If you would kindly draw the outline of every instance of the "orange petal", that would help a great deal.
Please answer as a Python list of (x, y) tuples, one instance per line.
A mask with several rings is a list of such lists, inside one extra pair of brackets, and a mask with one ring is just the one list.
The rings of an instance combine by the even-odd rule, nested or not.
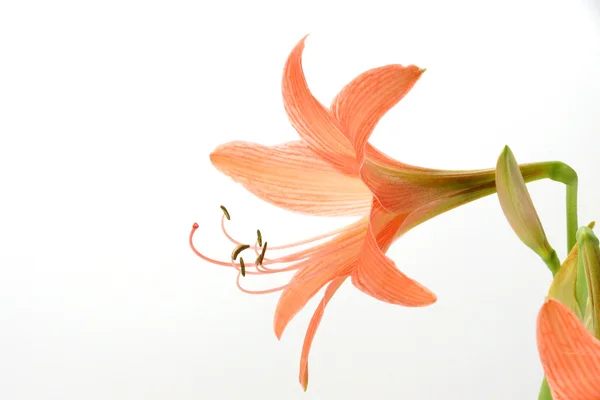
[(246, 189), (262, 199), (283, 208), (308, 214), (319, 215), (365, 215), (370, 207), (372, 196), (369, 190), (360, 179), (340, 174), (333, 167), (313, 153), (304, 142), (296, 141), (272, 147), (243, 142), (232, 142), (219, 146), (210, 156), (212, 164), (223, 173), (244, 185)]
[(378, 165), (384, 165), (388, 167), (388, 168), (397, 169), (415, 170), (422, 171), (431, 171), (433, 170), (422, 167), (412, 165), (400, 162), (387, 155), (367, 142), (365, 148), (365, 156), (369, 161), (371, 163)]
[(378, 201), (374, 200), (371, 213), (369, 228), (363, 245), (358, 263), (352, 274), (352, 282), (358, 289), (375, 298), (389, 303), (407, 306), (423, 306), (433, 304), (437, 299), (434, 293), (405, 275), (397, 269), (395, 263), (384, 254), (392, 242), (398, 229), (402, 223), (404, 217), (387, 213), (381, 206)]
[(579, 320), (566, 306), (555, 300), (550, 299), (542, 307), (538, 316), (537, 325), (537, 342), (541, 360), (548, 383), (554, 398), (561, 398), (567, 400), (595, 400), (600, 399), (600, 342), (590, 334)]
[(480, 171), (446, 171), (427, 169), (402, 163), (392, 159), (371, 146), (367, 141), (379, 120), (410, 91), (424, 71), (413, 65), (405, 67), (401, 65), (390, 65), (370, 70), (360, 75), (347, 85), (336, 97), (331, 107), (332, 112), (342, 126), (345, 134), (349, 137), (356, 152), (359, 163), (362, 167), (361, 176), (387, 210), (401, 214), (405, 213), (442, 196), (448, 196), (466, 189), (470, 185), (493, 181), (494, 177), (492, 170)]
[(350, 226), (348, 230), (324, 245), (321, 252), (302, 262), (302, 266), (290, 281), (290, 286), (284, 290), (279, 299), (274, 317), (274, 329), (276, 336), (280, 338), (284, 330), (293, 317), (298, 313), (315, 294), (329, 282), (340, 276), (348, 275), (356, 263), (360, 249), (361, 244), (364, 239), (367, 226), (367, 218), (364, 219)]
[(338, 122), (331, 114), (311, 93), (306, 82), (302, 67), (302, 56), (305, 38), (303, 38), (296, 46), (289, 56), (284, 69), (282, 88), (284, 105), (290, 121), (293, 126), (314, 152), (341, 172), (345, 174), (354, 176), (358, 174), (358, 164), (351, 143), (344, 134)]
[(305, 337), (301, 355), (299, 380), (305, 391), (306, 391), (308, 384), (308, 358), (310, 350), (316, 331), (319, 326), (325, 310), (325, 308), (339, 287), (340, 287), (347, 277), (344, 276), (333, 280), (328, 286), (322, 299), (314, 313), (309, 324)]
[[(372, 69), (358, 76), (343, 89), (335, 99), (331, 107), (332, 112), (340, 123), (346, 135), (350, 140), (356, 152), (357, 160), (361, 165), (365, 154), (365, 146), (372, 147), (366, 143), (379, 120), (410, 91), (421, 75), (423, 70), (413, 65), (405, 67), (401, 65), (390, 65)], [(369, 153), (374, 152), (371, 148)]]

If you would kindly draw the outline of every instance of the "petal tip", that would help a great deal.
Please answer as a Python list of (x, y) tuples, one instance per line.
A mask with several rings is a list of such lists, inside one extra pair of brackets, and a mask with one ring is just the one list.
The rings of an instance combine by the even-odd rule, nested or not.
[(287, 317), (278, 310), (275, 314), (274, 323), (273, 327), (275, 335), (278, 340), (281, 340), (281, 338), (287, 326), (291, 319), (289, 316)]
[(438, 299), (436, 294), (427, 288), (423, 286), (422, 286), (424, 298), (421, 302), (416, 304), (417, 307), (424, 307), (429, 306), (437, 302)]
[(209, 154), (209, 158), (213, 166), (217, 167), (233, 157), (233, 153), (238, 146), (239, 146), (241, 142), (233, 141), (235, 142), (229, 142), (220, 144)]
[(437, 295), (431, 291), (429, 291), (431, 297), (430, 298), (430, 302), (426, 305), (430, 305), (436, 303), (438, 299)]
[(274, 324), (274, 332), (277, 339), (277, 340), (281, 340), (282, 335), (285, 328), (285, 325), (281, 324), (280, 322), (276, 320)]
[(300, 378), (299, 380), (304, 392), (306, 392), (308, 387), (308, 369), (306, 365), (301, 371)]
[(497, 163), (497, 165), (502, 163), (506, 163), (511, 162), (514, 157), (514, 155), (508, 145), (505, 145), (503, 148)]
[(209, 159), (214, 166), (217, 159), (217, 150), (214, 151), (209, 154)]
[(542, 316), (544, 316), (548, 314), (560, 309), (564, 307), (560, 301), (556, 299), (547, 296), (544, 302), (538, 315), (538, 323), (541, 323)]
[(304, 49), (306, 40), (309, 37), (310, 33), (308, 33), (300, 39), (295, 48), (296, 51), (301, 51)]

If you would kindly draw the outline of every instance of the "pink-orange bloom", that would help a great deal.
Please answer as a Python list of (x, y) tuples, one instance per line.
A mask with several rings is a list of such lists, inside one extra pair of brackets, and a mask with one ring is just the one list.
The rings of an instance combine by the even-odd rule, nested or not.
[(539, 353), (546, 377), (554, 400), (595, 400), (600, 399), (600, 341), (591, 334), (577, 316), (566, 306), (554, 299), (549, 299), (542, 307), (538, 315), (537, 328), (537, 340)]
[[(268, 251), (289, 249), (323, 239), (327, 242), (277, 258), (265, 257), (262, 264), (246, 263), (246, 274), (256, 276), (296, 270), (288, 285), (259, 291), (251, 291), (241, 286), (238, 272), (237, 286), (245, 292), (259, 294), (282, 291), (275, 313), (274, 330), (279, 339), (290, 321), (318, 291), (327, 286), (322, 300), (310, 321), (301, 355), (300, 381), (305, 390), (308, 383), (308, 354), (317, 328), (321, 320), (326, 306), (342, 283), (349, 277), (357, 289), (375, 298), (389, 303), (412, 307), (432, 304), (437, 299), (433, 293), (398, 270), (385, 253), (397, 238), (420, 223), (453, 208), (495, 192), (495, 170), (461, 171), (432, 170), (404, 164), (390, 158), (370, 145), (368, 140), (378, 121), (407, 94), (421, 76), (424, 70), (415, 66), (389, 65), (367, 71), (350, 82), (337, 96), (328, 110), (309, 91), (302, 68), (303, 39), (292, 51), (285, 65), (282, 86), (284, 105), (291, 123), (300, 136), (301, 140), (270, 147), (258, 144), (238, 141), (219, 146), (210, 156), (213, 165), (262, 199), (285, 209), (313, 215), (357, 215), (363, 217), (347, 227), (300, 242), (281, 246), (269, 246)], [(214, 260), (198, 252), (193, 246), (192, 236), (197, 227), (196, 223), (190, 235), (190, 243), (197, 255), (211, 263), (240, 269), (239, 262)], [(522, 166), (523, 177), (528, 181), (541, 178), (539, 165)], [(223, 218), (222, 229), (232, 242), (240, 244), (226, 233)]]

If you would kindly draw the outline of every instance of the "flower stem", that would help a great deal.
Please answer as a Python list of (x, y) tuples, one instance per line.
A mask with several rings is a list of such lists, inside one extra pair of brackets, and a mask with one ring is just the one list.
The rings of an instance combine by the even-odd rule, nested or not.
[(543, 260), (552, 273), (553, 277), (554, 277), (560, 268), (561, 267), (561, 263), (555, 250), (553, 250), (548, 258)]
[(566, 201), (567, 223), (567, 247), (568, 245), (567, 255), (576, 243), (576, 233), (578, 229), (577, 197), (578, 185), (576, 177), (574, 183), (567, 184), (566, 191)]
[(576, 243), (576, 233), (578, 228), (577, 203), (578, 178), (576, 172), (571, 167), (564, 163), (560, 162), (553, 162), (552, 168), (549, 172), (549, 178), (556, 181), (566, 184), (566, 204), (567, 226), (567, 255)]

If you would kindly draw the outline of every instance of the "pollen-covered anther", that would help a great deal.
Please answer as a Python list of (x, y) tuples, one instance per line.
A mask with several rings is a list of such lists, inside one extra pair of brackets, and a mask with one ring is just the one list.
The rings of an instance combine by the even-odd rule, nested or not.
[(257, 229), (257, 240), (258, 246), (262, 247), (263, 243), (262, 242), (262, 235), (259, 229)]
[(239, 262), (240, 264), (240, 270), (242, 277), (245, 277), (246, 273), (244, 260), (241, 256)]
[(256, 265), (262, 265), (264, 257), (266, 252), (267, 246), (267, 242), (265, 242), (262, 248), (262, 252), (261, 253), (257, 258), (255, 262)]
[(221, 205), (220, 207), (222, 210), (224, 214), (227, 219), (227, 220), (231, 220), (230, 215), (228, 211), (225, 206)]
[(243, 244), (238, 244), (233, 250), (231, 254), (231, 259), (235, 261), (236, 260), (238, 255), (243, 251), (249, 248), (250, 246), (251, 245)]

